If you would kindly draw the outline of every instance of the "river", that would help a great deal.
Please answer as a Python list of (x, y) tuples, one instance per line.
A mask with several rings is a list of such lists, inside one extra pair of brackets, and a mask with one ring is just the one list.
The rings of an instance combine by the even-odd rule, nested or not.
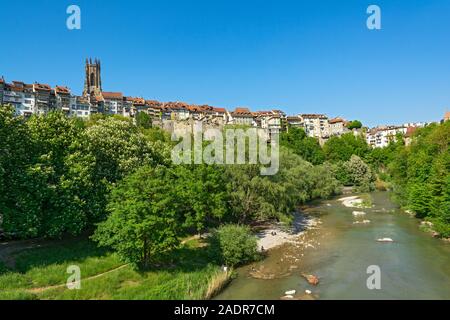
[[(266, 259), (237, 270), (238, 276), (216, 299), (254, 299), (258, 300), (279, 299), (289, 290), (296, 290), (295, 299), (450, 299), (450, 244), (432, 237), (419, 229), (419, 220), (403, 212), (390, 200), (388, 192), (374, 192), (369, 195), (373, 205), (371, 209), (357, 209), (344, 207), (337, 199), (320, 202), (307, 211), (321, 220), (318, 228), (306, 231), (302, 236), (302, 245), (288, 244), (270, 251)], [(379, 266), (381, 288), (369, 290), (367, 286), (368, 273), (367, 268), (372, 265)], [(367, 212), (363, 219), (372, 221), (367, 224), (354, 224), (357, 219), (351, 213), (356, 210)], [(319, 277), (320, 283), (316, 286), (311, 285), (300, 275), (310, 273)], [(256, 270), (261, 274), (265, 274), (267, 279), (257, 279), (250, 275)], [(380, 238), (392, 238), (394, 243), (382, 243), (375, 241)], [(310, 290), (313, 294), (305, 294), (305, 290)]]

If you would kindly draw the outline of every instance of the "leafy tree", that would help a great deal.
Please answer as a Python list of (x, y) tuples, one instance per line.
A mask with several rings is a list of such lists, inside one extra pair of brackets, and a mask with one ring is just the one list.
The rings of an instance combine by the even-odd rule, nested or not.
[(371, 150), (363, 136), (359, 135), (355, 135), (352, 133), (348, 133), (338, 137), (333, 137), (328, 140), (323, 147), (327, 160), (332, 162), (345, 161), (349, 161), (352, 155), (356, 155), (361, 158), (365, 158), (369, 154)]
[(358, 191), (365, 192), (370, 191), (374, 189), (373, 182), (375, 181), (375, 177), (372, 171), (368, 165), (359, 157), (355, 155), (352, 155), (349, 161), (345, 162), (342, 167), (346, 174), (350, 183), (355, 186), (357, 186)]
[(225, 216), (228, 211), (226, 183), (224, 181), (224, 169), (217, 166), (207, 165), (199, 165), (185, 166), (181, 165), (174, 168), (174, 172), (177, 180), (174, 186), (177, 194), (182, 204), (182, 209), (184, 216), (184, 226), (188, 228), (193, 227), (199, 233), (209, 224), (216, 222), (220, 222)]
[(83, 209), (88, 213), (89, 221), (98, 222), (105, 218), (106, 197), (110, 189), (114, 184), (144, 165), (166, 165), (170, 164), (169, 152), (168, 147), (160, 143), (150, 141), (130, 122), (109, 117), (98, 121), (84, 131), (77, 143), (72, 146), (74, 152), (67, 160), (66, 166), (70, 169), (68, 174), (73, 188), (77, 188), (80, 200), (83, 204)]
[(179, 243), (178, 237), (180, 229), (179, 219), (178, 196), (174, 191), (173, 185), (175, 177), (171, 170), (164, 167), (153, 168), (144, 166), (126, 178), (114, 188), (109, 199), (108, 208), (110, 215), (107, 220), (99, 224), (93, 238), (99, 245), (111, 247), (116, 250), (118, 254), (123, 260), (141, 268), (147, 268), (163, 254), (175, 248)]
[(148, 129), (152, 127), (152, 121), (150, 115), (144, 112), (138, 112), (136, 115), (135, 119), (136, 121), (136, 125), (141, 128)]
[(215, 251), (220, 261), (228, 266), (235, 266), (247, 263), (253, 261), (258, 258), (257, 245), (257, 239), (250, 231), (249, 227), (241, 225), (224, 225), (215, 230), (210, 240), (211, 246)]
[(324, 154), (322, 150), (317, 139), (310, 137), (308, 137), (303, 129), (294, 127), (289, 127), (288, 131), (281, 134), (280, 141), (281, 145), (290, 149), (295, 153), (300, 156), (305, 160), (314, 164), (320, 164), (324, 162), (325, 158)]
[(354, 120), (350, 122), (347, 126), (347, 128), (351, 130), (355, 129), (359, 129), (362, 128), (362, 124), (361, 121), (357, 120)]
[(39, 230), (38, 229), (40, 202), (32, 196), (35, 190), (35, 185), (32, 178), (28, 172), (30, 163), (32, 163), (37, 156), (32, 152), (34, 151), (28, 128), (23, 117), (14, 117), (14, 108), (10, 106), (2, 106), (0, 109), (0, 217), (0, 232), (2, 231), (7, 235), (21, 237), (36, 236)]

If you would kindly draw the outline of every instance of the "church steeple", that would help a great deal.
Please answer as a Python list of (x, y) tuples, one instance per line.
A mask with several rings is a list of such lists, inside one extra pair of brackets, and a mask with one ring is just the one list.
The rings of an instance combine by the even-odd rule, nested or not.
[(94, 63), (92, 62), (92, 58), (88, 58), (90, 59), (86, 59), (85, 72), (85, 82), (84, 87), (83, 96), (98, 95), (102, 92), (101, 71), (101, 64), (99, 59), (94, 59)]

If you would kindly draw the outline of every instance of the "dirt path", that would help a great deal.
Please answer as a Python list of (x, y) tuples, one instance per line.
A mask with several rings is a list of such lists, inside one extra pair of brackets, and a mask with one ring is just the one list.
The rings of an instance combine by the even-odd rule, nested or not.
[[(103, 276), (127, 267), (130, 264), (126, 264), (124, 265), (123, 265), (108, 271), (92, 276), (73, 283), (71, 284), (74, 286), (83, 281), (91, 280), (102, 277)], [(66, 287), (67, 289), (67, 284), (62, 284), (58, 285), (43, 287), (27, 289), (26, 291), (32, 293), (40, 293), (48, 290), (62, 288)]]

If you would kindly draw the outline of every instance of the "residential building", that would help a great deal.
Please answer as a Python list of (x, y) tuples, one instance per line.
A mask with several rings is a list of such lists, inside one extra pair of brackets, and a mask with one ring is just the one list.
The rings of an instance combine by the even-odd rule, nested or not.
[(390, 142), (395, 140), (398, 134), (405, 135), (407, 131), (407, 128), (403, 126), (379, 126), (368, 131), (366, 135), (366, 140), (368, 144), (374, 148), (383, 148), (388, 146)]
[(287, 116), (286, 119), (287, 130), (289, 130), (289, 127), (301, 128), (304, 129), (304, 124), (302, 118), (298, 115), (296, 116)]
[(71, 93), (69, 88), (62, 86), (56, 86), (53, 91), (56, 103), (56, 109), (62, 111), (67, 114), (70, 114), (71, 100)]
[(320, 114), (302, 114), (300, 116), (304, 125), (305, 131), (308, 136), (323, 139), (327, 139), (330, 135), (330, 128), (328, 118), (326, 115)]
[(280, 131), (282, 127), (282, 113), (278, 110), (274, 110), (270, 111), (262, 111), (254, 112), (253, 114), (256, 125), (257, 126), (263, 129), (267, 129), (273, 131), (275, 130)]
[(251, 126), (255, 125), (254, 117), (251, 111), (247, 108), (240, 108), (238, 107), (232, 112), (228, 114), (230, 124)]
[(122, 93), (120, 92), (102, 92), (101, 94), (103, 102), (103, 108), (105, 113), (119, 115), (123, 115), (123, 106), (124, 98)]
[(91, 105), (87, 97), (72, 96), (70, 99), (70, 115), (73, 116), (83, 118), (88, 118), (91, 114)]
[(211, 118), (212, 122), (216, 122), (222, 124), (226, 124), (228, 121), (226, 108), (219, 108), (213, 107)]
[(330, 136), (340, 136), (345, 133), (350, 131), (346, 128), (345, 123), (346, 125), (346, 120), (343, 119), (339, 117), (329, 120), (329, 130)]
[(55, 108), (54, 94), (52, 98), (51, 99), (52, 94), (52, 90), (50, 86), (47, 84), (34, 83), (32, 86), (34, 95), (35, 97), (35, 104), (34, 113), (39, 114), (43, 114), (47, 113), (53, 109)]
[(30, 87), (26, 85), (22, 82), (14, 81), (10, 84), (4, 83), (3, 100), (3, 104), (8, 104), (13, 106), (15, 110), (15, 114), (19, 116), (28, 116), (34, 113), (35, 100)]

